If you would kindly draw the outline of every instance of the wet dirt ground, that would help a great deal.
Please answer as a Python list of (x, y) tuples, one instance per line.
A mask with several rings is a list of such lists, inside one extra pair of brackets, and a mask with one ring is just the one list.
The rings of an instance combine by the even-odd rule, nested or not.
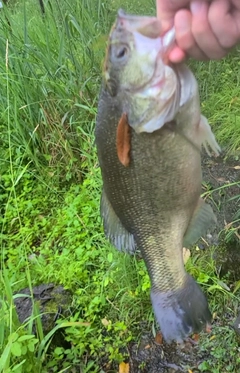
[(240, 207), (240, 160), (222, 155), (216, 158), (204, 156), (202, 161), (203, 179), (203, 192), (207, 202), (211, 204), (217, 217), (217, 224), (212, 231), (213, 232), (221, 237), (221, 233), (224, 228), (230, 228), (232, 222), (236, 219), (236, 215)]
[(200, 372), (198, 369), (199, 364), (206, 359), (206, 354), (202, 352), (202, 355), (198, 349), (198, 345), (191, 342), (186, 342), (183, 347), (178, 346), (174, 343), (168, 345), (163, 342), (162, 344), (158, 344), (150, 333), (143, 336), (139, 346), (133, 345), (130, 349), (130, 358), (129, 363), (130, 369), (130, 373), (174, 373), (187, 372), (195, 373)]
[[(224, 236), (224, 229), (240, 226), (240, 222), (232, 224), (237, 212), (240, 208), (240, 171), (240, 162), (236, 159), (223, 156), (216, 158), (203, 157), (203, 189), (204, 197), (212, 206), (217, 217), (218, 222), (216, 227), (211, 230), (205, 239), (199, 242), (199, 247), (206, 251), (209, 245), (220, 245), (226, 235)], [(194, 341), (185, 343), (184, 347), (180, 347), (175, 344), (168, 345), (161, 341), (160, 336), (160, 343), (156, 342), (156, 337), (154, 338), (148, 327), (143, 325), (141, 341), (129, 346), (129, 359), (127, 364), (129, 373), (178, 373), (182, 372), (193, 373), (199, 373), (199, 364), (209, 358), (208, 350), (200, 348), (199, 344)], [(223, 254), (227, 272), (230, 264), (232, 272), (239, 271), (238, 280), (240, 279), (240, 247), (236, 248), (236, 244), (231, 244), (224, 250), (228, 250)], [(223, 315), (213, 322), (216, 329), (222, 326), (223, 324), (230, 328), (234, 321), (235, 317), (234, 312), (229, 314)], [(201, 333), (200, 339), (211, 339), (211, 334)], [(237, 230), (232, 234), (236, 240), (233, 242), (240, 242), (238, 234), (240, 230)], [(207, 373), (211, 373), (213, 370), (203, 370)], [(236, 367), (236, 372), (240, 371), (240, 367)], [(228, 255), (232, 258), (229, 263)], [(235, 253), (238, 248), (238, 254)]]

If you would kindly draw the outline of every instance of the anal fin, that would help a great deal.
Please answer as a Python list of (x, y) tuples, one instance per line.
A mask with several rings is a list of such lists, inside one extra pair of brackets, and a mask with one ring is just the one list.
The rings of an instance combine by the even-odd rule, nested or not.
[(183, 242), (183, 246), (188, 248), (198, 241), (202, 236), (206, 234), (209, 227), (216, 223), (217, 221), (216, 217), (210, 205), (206, 204), (202, 198), (200, 198), (197, 206), (194, 212), (185, 234)]
[(130, 254), (134, 254), (137, 250), (134, 238), (132, 234), (128, 232), (121, 222), (113, 209), (111, 205), (103, 188), (101, 199), (101, 215), (103, 220), (104, 230), (106, 237), (108, 238), (112, 245), (116, 247), (120, 251), (126, 252)]

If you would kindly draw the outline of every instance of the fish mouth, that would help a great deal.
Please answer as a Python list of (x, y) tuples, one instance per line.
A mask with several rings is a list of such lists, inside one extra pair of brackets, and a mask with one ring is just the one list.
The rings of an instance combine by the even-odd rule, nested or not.
[(144, 84), (137, 88), (131, 89), (126, 89), (129, 93), (134, 94), (138, 94), (145, 95), (151, 91), (152, 89), (156, 93), (164, 88), (165, 82), (166, 81), (165, 76), (160, 78), (157, 75), (156, 78), (154, 73), (153, 75), (149, 80), (148, 82)]
[(118, 14), (117, 21), (130, 32), (138, 32), (143, 35), (150, 38), (157, 38), (161, 33), (162, 29), (162, 25), (159, 19), (155, 17), (145, 16), (137, 16), (125, 13), (122, 9), (119, 9)]
[(154, 80), (150, 85), (145, 88), (149, 89), (153, 89), (158, 88), (158, 89), (163, 88), (165, 81), (166, 81), (165, 76), (160, 78), (158, 77), (157, 76), (155, 80), (154, 78)]
[(159, 62), (163, 61), (163, 59), (162, 52), (160, 51), (157, 56), (153, 73), (151, 77), (143, 84), (136, 88), (130, 89), (128, 89), (129, 92), (133, 94), (142, 94), (144, 95), (150, 93), (150, 90), (154, 90), (154, 94), (155, 94), (159, 93), (157, 92), (163, 89), (166, 81), (165, 70), (164, 72), (165, 66), (166, 65), (163, 65), (161, 70), (159, 73)]
[(146, 96), (152, 96), (152, 97), (156, 96), (164, 89), (165, 81), (165, 77), (160, 79), (155, 79), (154, 82), (148, 85), (144, 85), (146, 86), (140, 91), (141, 95)]
[(162, 61), (162, 53), (160, 52), (156, 60), (154, 71), (151, 77), (148, 81), (136, 90), (135, 93), (140, 93), (144, 95), (148, 94), (151, 95), (155, 95), (157, 94), (163, 89), (166, 82), (165, 70), (165, 66), (161, 66), (163, 67), (159, 73), (159, 61)]

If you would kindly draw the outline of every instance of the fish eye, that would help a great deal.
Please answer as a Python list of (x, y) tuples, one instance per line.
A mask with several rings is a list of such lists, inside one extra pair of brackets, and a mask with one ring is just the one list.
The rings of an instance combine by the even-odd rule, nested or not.
[(129, 50), (128, 50), (127, 46), (123, 45), (115, 45), (115, 48), (113, 48), (112, 53), (112, 57), (113, 61), (117, 62), (121, 62), (125, 61), (125, 60), (128, 55)]
[(116, 57), (119, 59), (122, 59), (127, 53), (127, 48), (125, 47), (120, 48), (116, 53)]

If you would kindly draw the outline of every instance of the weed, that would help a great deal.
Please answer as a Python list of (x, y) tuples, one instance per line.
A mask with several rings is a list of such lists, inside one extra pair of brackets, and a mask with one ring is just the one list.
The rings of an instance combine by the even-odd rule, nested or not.
[(239, 67), (240, 63), (239, 58), (239, 49), (237, 49), (221, 61), (212, 61), (205, 63), (201, 62), (191, 61), (190, 66), (193, 70), (199, 83), (202, 108), (203, 113), (208, 118), (221, 145), (227, 149), (229, 153), (239, 154), (240, 146), (240, 130), (239, 91), (239, 84), (240, 80)]

